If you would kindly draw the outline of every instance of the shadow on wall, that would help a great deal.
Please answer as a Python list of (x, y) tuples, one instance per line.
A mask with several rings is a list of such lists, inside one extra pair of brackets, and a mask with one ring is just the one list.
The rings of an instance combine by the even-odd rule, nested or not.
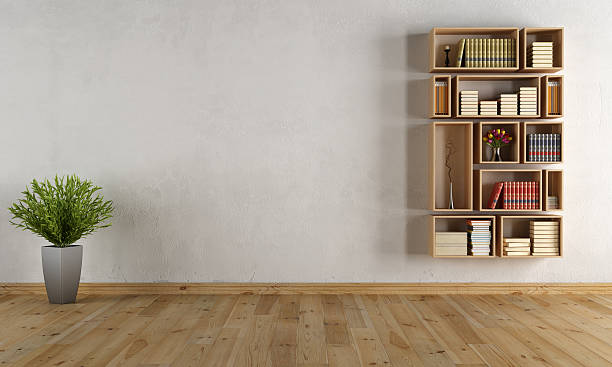
[(386, 253), (419, 254), (428, 254), (428, 222), (427, 218), (428, 188), (428, 144), (429, 124), (427, 111), (428, 97), (427, 52), (427, 34), (412, 34), (410, 35), (382, 39), (380, 46), (382, 74), (381, 81), (379, 111), (380, 145), (379, 166), (383, 188), (380, 197), (382, 211), (379, 227), (382, 250)]

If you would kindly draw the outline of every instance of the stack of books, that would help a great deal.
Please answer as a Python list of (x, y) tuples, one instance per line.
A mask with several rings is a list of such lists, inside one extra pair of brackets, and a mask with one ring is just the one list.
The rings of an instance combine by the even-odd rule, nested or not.
[(547, 204), (547, 209), (559, 209), (559, 203), (558, 196), (548, 196), (546, 200)]
[(531, 162), (561, 162), (561, 134), (527, 134), (527, 160)]
[(470, 39), (461, 39), (457, 45), (458, 49), (456, 67), (480, 68), (491, 68), (516, 67), (517, 63), (516, 46), (516, 39), (507, 39), (472, 38)]
[(478, 115), (478, 91), (460, 91), (460, 115)]
[(559, 81), (548, 81), (547, 85), (548, 91), (548, 115), (561, 115), (561, 98), (562, 100), (561, 91), (561, 87)]
[(435, 113), (437, 115), (447, 115), (448, 113), (448, 83), (445, 81), (435, 81), (434, 86), (435, 84), (435, 102), (436, 100)]
[(532, 256), (559, 256), (560, 254), (559, 240), (560, 236), (559, 227), (559, 222), (551, 221), (530, 221), (530, 234), (532, 246)]
[(553, 67), (553, 42), (532, 42), (528, 49), (528, 53), (527, 57), (528, 61), (528, 66), (536, 68), (549, 68)]
[(438, 256), (467, 256), (467, 234), (466, 232), (435, 232), (435, 254)]
[(498, 111), (498, 107), (497, 102), (496, 100), (490, 101), (486, 101), (482, 100), (484, 101), (480, 101), (480, 115), (489, 116), (493, 116), (497, 115)]
[(529, 116), (536, 116), (538, 109), (537, 110), (538, 96), (537, 97), (538, 87), (520, 87), (519, 94), (519, 114)]
[(518, 115), (518, 94), (501, 94), (499, 99), (500, 107), (500, 115), (504, 116), (505, 115), (515, 116)]
[(468, 228), (468, 242), (469, 254), (473, 256), (490, 256), (491, 250), (491, 220), (467, 220)]
[(531, 253), (530, 238), (503, 238), (503, 246), (504, 256), (529, 256)]

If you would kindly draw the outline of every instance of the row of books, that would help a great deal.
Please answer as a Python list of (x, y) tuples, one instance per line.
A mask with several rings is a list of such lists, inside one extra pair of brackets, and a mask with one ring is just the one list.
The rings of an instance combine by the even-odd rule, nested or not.
[(502, 197), (501, 203), (502, 209), (535, 210), (540, 210), (540, 201), (539, 182), (519, 182), (507, 181), (505, 182), (497, 182), (494, 186), (488, 201), (487, 207), (491, 209), (496, 209), (500, 201), (500, 197)]
[(499, 115), (504, 116), (514, 116), (518, 115), (527, 116), (537, 116), (538, 112), (538, 87), (520, 87), (518, 93), (507, 93), (501, 94), (497, 100), (479, 100), (479, 92), (476, 90), (463, 90), (459, 92), (460, 96), (460, 115), (476, 116), (474, 115), (494, 116)]
[(553, 67), (553, 42), (533, 42), (529, 45), (527, 54), (528, 66), (536, 68), (548, 68)]
[(446, 115), (449, 113), (448, 108), (448, 83), (445, 81), (435, 81), (434, 85), (435, 89), (435, 114), (440, 115)]
[(527, 159), (530, 162), (561, 162), (561, 134), (527, 134), (527, 148), (528, 146)]
[(547, 109), (549, 115), (561, 115), (561, 102), (562, 104), (561, 97), (562, 99), (561, 92), (561, 87), (559, 81), (547, 81), (548, 97), (548, 111)]
[(468, 250), (470, 255), (475, 256), (491, 256), (491, 220), (467, 220), (468, 230)]
[(556, 256), (560, 255), (560, 226), (559, 222), (553, 221), (530, 221), (530, 235), (532, 247), (532, 255), (537, 256)]
[(516, 46), (516, 40), (505, 38), (501, 39), (479, 38), (473, 38), (471, 39), (461, 39), (458, 44), (457, 67), (479, 68), (490, 67), (516, 67), (517, 63)]
[(558, 196), (547, 196), (546, 201), (547, 209), (559, 209), (559, 201)]

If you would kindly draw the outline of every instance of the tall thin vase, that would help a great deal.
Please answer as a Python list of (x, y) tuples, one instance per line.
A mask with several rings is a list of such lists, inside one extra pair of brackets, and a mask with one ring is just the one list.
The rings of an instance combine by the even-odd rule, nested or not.
[(453, 192), (453, 184), (451, 180), (449, 187), (449, 209), (454, 209)]

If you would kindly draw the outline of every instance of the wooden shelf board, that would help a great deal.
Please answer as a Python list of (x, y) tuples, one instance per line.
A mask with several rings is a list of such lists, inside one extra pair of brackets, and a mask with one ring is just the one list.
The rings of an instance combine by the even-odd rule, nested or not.
[(518, 70), (522, 73), (555, 73), (560, 71), (563, 70), (563, 67), (539, 68), (528, 67), (520, 70)]
[(497, 257), (495, 256), (490, 256), (492, 255), (486, 256), (477, 256), (467, 255), (463, 256), (459, 255), (455, 256), (445, 256), (435, 255), (432, 257), (437, 258), (461, 258), (480, 259), (489, 259)]
[(482, 73), (511, 72), (513, 73), (519, 71), (518, 67), (491, 68), (484, 68), (478, 67), (474, 68), (462, 67), (452, 67), (436, 67), (430, 68), (430, 73)]
[(541, 118), (540, 115), (534, 115), (536, 116), (528, 115), (530, 116), (520, 115), (457, 115), (456, 118), (482, 119), (536, 119)]

